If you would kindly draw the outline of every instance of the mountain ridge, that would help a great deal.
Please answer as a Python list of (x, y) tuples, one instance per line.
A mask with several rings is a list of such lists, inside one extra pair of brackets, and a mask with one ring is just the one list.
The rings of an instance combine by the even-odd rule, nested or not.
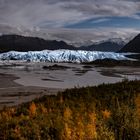
[(19, 51), (23, 52), (30, 51), (34, 51), (49, 50), (66, 49), (72, 50), (76, 50), (75, 46), (69, 45), (63, 41), (49, 40), (45, 40), (41, 38), (37, 37), (30, 37), (18, 35), (3, 35), (1, 36), (0, 37), (0, 50), (1, 54), (3, 52), (13, 51), (11, 50), (15, 51)]
[(93, 44), (89, 46), (83, 46), (79, 48), (82, 50), (96, 51), (111, 52), (116, 52), (120, 50), (123, 46), (123, 44), (119, 44), (114, 42), (108, 41), (101, 41), (103, 42)]
[(42, 38), (37, 37), (25, 36), (13, 34), (9, 34), (11, 35), (1, 35), (0, 38), (0, 52), (17, 51), (25, 52), (30, 51), (34, 51), (51, 50), (63, 49), (74, 50), (78, 50), (95, 51), (112, 52), (116, 52), (121, 49), (124, 43), (122, 40), (119, 40), (115, 39), (115, 42), (113, 39), (105, 40), (93, 43), (92, 45), (87, 46), (75, 47), (74, 45), (70, 45), (63, 41), (51, 40), (46, 40)]

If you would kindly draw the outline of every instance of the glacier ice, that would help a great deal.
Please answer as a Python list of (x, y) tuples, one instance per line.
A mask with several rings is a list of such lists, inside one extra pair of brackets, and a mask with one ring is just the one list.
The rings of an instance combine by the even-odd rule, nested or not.
[(76, 50), (78, 51), (72, 50), (53, 50), (55, 51), (49, 50), (45, 50), (41, 51), (36, 51), (22, 52), (12, 51), (0, 54), (0, 60), (18, 60), (38, 62), (71, 62), (76, 63), (89, 62), (94, 61), (98, 59), (104, 59), (106, 58), (118, 60), (126, 60), (130, 59), (124, 56), (126, 55), (120, 53), (108, 52), (89, 51), (84, 51)]

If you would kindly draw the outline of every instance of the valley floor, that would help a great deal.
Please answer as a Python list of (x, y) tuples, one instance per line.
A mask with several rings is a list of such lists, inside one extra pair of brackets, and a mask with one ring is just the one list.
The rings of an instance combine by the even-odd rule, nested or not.
[(45, 95), (56, 94), (57, 94), (58, 91), (63, 91), (63, 89), (53, 88), (48, 88), (29, 86), (24, 86), (19, 84), (13, 81), (19, 78), (11, 74), (8, 74), (0, 73), (0, 108), (3, 108), (5, 106), (9, 106), (18, 105), (27, 102), (31, 101), (36, 98), (38, 98)]

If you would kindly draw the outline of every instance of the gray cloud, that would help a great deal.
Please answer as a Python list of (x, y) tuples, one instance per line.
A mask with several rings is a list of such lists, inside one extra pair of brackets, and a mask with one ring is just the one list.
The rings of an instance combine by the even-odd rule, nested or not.
[(102, 17), (104, 18), (110, 16), (122, 16), (120, 17), (126, 16), (135, 18), (139, 18), (139, 16), (135, 14), (140, 11), (140, 2), (137, 0), (0, 0), (0, 23), (6, 24), (14, 26), (23, 26), (27, 27), (38, 26), (49, 27), (47, 28), (53, 27), (51, 28), (58, 27), (62, 27), (68, 24), (72, 24), (76, 23), (92, 18)]
[(58, 40), (62, 40), (70, 44), (72, 44), (78, 47), (80, 46), (89, 45), (93, 44), (93, 42), (96, 42), (109, 39), (110, 38), (120, 38), (125, 42), (127, 43), (134, 37), (138, 34), (139, 34), (139, 30), (138, 29), (130, 28), (109, 28), (109, 27), (107, 28), (89, 29), (52, 29), (40, 30), (39, 34), (38, 35), (43, 38), (45, 39), (49, 39), (53, 40), (54, 39)]
[(30, 29), (22, 27), (18, 28), (10, 27), (11, 26), (0, 25), (0, 34), (17, 34), (25, 36), (35, 36), (43, 38), (49, 40), (62, 40), (70, 44), (74, 44), (76, 46), (88, 45), (94, 43), (92, 42), (97, 42), (103, 40), (105, 40), (109, 38), (122, 38), (126, 43), (139, 33), (139, 30), (136, 28), (113, 28), (107, 27), (103, 28), (87, 29), (73, 29), (55, 28), (45, 28), (47, 29), (30, 28)]

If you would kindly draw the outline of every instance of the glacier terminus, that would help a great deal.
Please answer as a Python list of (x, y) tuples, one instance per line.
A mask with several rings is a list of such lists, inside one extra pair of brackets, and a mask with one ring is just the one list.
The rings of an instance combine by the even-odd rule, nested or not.
[(18, 60), (22, 61), (37, 62), (65, 62), (78, 63), (91, 62), (97, 60), (107, 59), (122, 60), (128, 60), (130, 59), (126, 57), (125, 54), (120, 53), (108, 52), (91, 51), (73, 50), (44, 50), (42, 51), (36, 51), (22, 52), (12, 51), (0, 54), (0, 60)]

